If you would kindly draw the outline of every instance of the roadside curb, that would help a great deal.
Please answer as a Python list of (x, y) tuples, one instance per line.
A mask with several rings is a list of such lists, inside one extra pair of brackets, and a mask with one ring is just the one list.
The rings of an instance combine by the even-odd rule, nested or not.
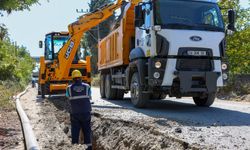
[(27, 87), (23, 92), (19, 94), (15, 97), (16, 103), (16, 109), (20, 118), (22, 126), (23, 133), (25, 141), (25, 145), (27, 150), (39, 150), (38, 144), (36, 140), (36, 138), (33, 132), (32, 128), (30, 124), (30, 122), (26, 114), (21, 105), (20, 101), (20, 97), (24, 95), (28, 90), (31, 87)]

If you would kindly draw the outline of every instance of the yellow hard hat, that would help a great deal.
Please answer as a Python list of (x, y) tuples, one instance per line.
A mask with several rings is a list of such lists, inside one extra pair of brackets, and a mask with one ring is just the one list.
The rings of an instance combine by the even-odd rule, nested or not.
[(72, 73), (72, 78), (78, 78), (82, 77), (82, 75), (80, 71), (78, 70), (74, 70)]

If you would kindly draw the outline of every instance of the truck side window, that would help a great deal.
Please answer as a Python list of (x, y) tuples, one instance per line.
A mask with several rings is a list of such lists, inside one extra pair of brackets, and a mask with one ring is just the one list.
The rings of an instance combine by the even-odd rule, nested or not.
[(145, 9), (145, 28), (147, 29), (151, 27), (151, 12), (150, 7), (151, 9), (151, 4), (146, 4)]

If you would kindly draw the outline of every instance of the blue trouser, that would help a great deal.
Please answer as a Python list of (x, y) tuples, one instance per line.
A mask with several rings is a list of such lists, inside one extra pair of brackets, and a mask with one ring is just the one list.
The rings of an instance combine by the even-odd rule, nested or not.
[(72, 144), (74, 144), (78, 143), (79, 139), (80, 129), (82, 129), (84, 137), (84, 144), (88, 145), (88, 149), (86, 150), (92, 150), (91, 141), (91, 114), (89, 113), (83, 113), (81, 114), (72, 114), (70, 115), (71, 123), (71, 128), (72, 140)]

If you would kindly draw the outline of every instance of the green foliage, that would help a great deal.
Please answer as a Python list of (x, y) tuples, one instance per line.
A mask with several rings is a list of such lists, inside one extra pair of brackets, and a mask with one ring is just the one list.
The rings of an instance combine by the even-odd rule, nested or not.
[(35, 3), (38, 3), (38, 0), (1, 0), (0, 3), (0, 13), (1, 15), (1, 11), (8, 12), (6, 13), (11, 13), (13, 11), (17, 11), (27, 9), (29, 9), (30, 6)]
[(0, 40), (2, 40), (6, 38), (8, 38), (8, 32), (6, 26), (4, 24), (0, 24)]
[(17, 93), (24, 89), (19, 83), (14, 81), (7, 80), (5, 81), (0, 81), (0, 111), (2, 110), (9, 109), (13, 109), (15, 108), (13, 102), (12, 104), (10, 100), (12, 100), (13, 95), (17, 95), (15, 94)]
[(231, 8), (235, 10), (236, 12), (236, 29), (237, 31), (231, 36), (227, 36), (227, 49), (226, 54), (227, 54), (230, 66), (230, 71), (232, 76), (236, 75), (237, 74), (250, 74), (250, 8), (244, 8), (240, 7), (239, 2), (239, 0), (229, 0), (231, 1), (225, 0), (221, 0), (219, 4), (223, 8), (224, 19), (227, 24), (227, 10)]
[(33, 61), (29, 54), (24, 47), (21, 47), (13, 45), (9, 40), (5, 40), (1, 41), (0, 39), (0, 79), (1, 81), (10, 80), (19, 82), (22, 86), (25, 86), (29, 80), (30, 79), (30, 75), (33, 67)]
[(30, 56), (30, 55), (26, 50), (24, 47), (20, 47), (15, 45), (11, 43), (7, 35), (8, 35), (7, 31), (6, 29), (6, 33), (5, 38), (1, 39), (0, 40), (0, 109), (9, 108), (14, 108), (12, 104), (9, 100), (13, 98), (11, 97), (17, 93), (17, 92), (21, 90), (26, 86), (30, 79), (33, 66), (33, 60)]
[(250, 27), (248, 27), (248, 28), (239, 32), (237, 32), (232, 36), (227, 38), (227, 55), (229, 60), (230, 66), (230, 70), (233, 75), (236, 74), (250, 74)]
[[(9, 100), (13, 98), (11, 97), (16, 94), (19, 91), (24, 88), (30, 79), (31, 73), (33, 66), (33, 61), (26, 49), (25, 47), (21, 47), (17, 46), (10, 42), (8, 35), (8, 31), (6, 26), (4, 24), (0, 24), (0, 109), (9, 108), (14, 108), (12, 104)], [(38, 2), (38, 0), (0, 0), (0, 16), (2, 16), (4, 11), (5, 12), (10, 13), (13, 11), (17, 11), (27, 9), (33, 4)]]
[[(88, 50), (90, 53), (91, 51), (91, 63), (92, 73), (96, 74), (98, 72), (97, 68), (98, 56), (98, 46), (97, 48), (98, 42), (98, 27), (95, 27), (90, 30), (91, 31), (86, 32), (81, 44), (84, 49), (87, 50), (83, 53), (86, 55)], [(101, 39), (105, 37), (110, 31), (110, 25), (112, 22), (114, 17), (111, 17), (99, 25), (99, 39)], [(92, 12), (102, 6), (111, 2), (111, 0), (91, 0), (89, 4), (89, 11)]]

